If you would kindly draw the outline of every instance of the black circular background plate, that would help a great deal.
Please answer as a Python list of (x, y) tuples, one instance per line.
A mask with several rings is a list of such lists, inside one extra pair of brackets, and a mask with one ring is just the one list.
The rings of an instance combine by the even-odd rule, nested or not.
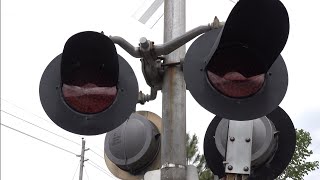
[(232, 98), (224, 95), (214, 88), (209, 81), (207, 77), (207, 73), (205, 71), (207, 62), (210, 57), (208, 57), (214, 45), (216, 40), (220, 35), (221, 28), (219, 29), (214, 29), (204, 34), (194, 41), (194, 43), (189, 48), (185, 57), (184, 68), (184, 76), (187, 88), (198, 103), (212, 113), (224, 118), (234, 120), (249, 120), (262, 117), (274, 110), (280, 103), (284, 97), (287, 89), (288, 81), (288, 75), (285, 63), (280, 54), (265, 76), (265, 81), (263, 87), (258, 92), (251, 96), (246, 98)]
[[(278, 107), (274, 111), (267, 115), (267, 118), (272, 121), (275, 126), (277, 131), (279, 131), (278, 147), (273, 158), (270, 163), (266, 164), (255, 169), (251, 174), (249, 178), (251, 180), (265, 180), (274, 179), (282, 173), (285, 169), (289, 163), (293, 155), (295, 149), (296, 141), (296, 134), (294, 126), (290, 118), (287, 114), (282, 108)], [(223, 118), (216, 116), (212, 121), (209, 126), (206, 132), (204, 142), (204, 153), (207, 164), (213, 173), (221, 178), (225, 176), (225, 168), (223, 164), (224, 158), (219, 152), (216, 147), (214, 136), (218, 125)]]
[(61, 54), (54, 58), (50, 63), (45, 70), (41, 78), (39, 90), (41, 103), (45, 111), (49, 117), (55, 124), (68, 131), (76, 134), (87, 135), (96, 135), (105, 133), (114, 129), (120, 125), (134, 112), (138, 98), (138, 83), (134, 72), (128, 63), (118, 54), (119, 66), (119, 78), (117, 88), (117, 95), (115, 100), (111, 106), (102, 112), (94, 114), (83, 114), (76, 111), (69, 107), (63, 99), (61, 88), (61, 77), (60, 72)]

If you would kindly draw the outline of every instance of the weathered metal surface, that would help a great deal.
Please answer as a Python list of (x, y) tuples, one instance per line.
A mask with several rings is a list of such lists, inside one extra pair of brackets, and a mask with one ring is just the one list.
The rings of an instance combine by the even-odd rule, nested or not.
[[(170, 66), (165, 69), (162, 91), (163, 95), (162, 109), (163, 127), (162, 138), (161, 161), (162, 165), (169, 164), (175, 164), (175, 167), (165, 167), (161, 169), (161, 179), (177, 179), (186, 180), (186, 168), (181, 167), (186, 165), (186, 149), (185, 145), (186, 139), (186, 91), (184, 79), (181, 67), (177, 66)], [(185, 33), (185, 0), (166, 0), (164, 8), (165, 9), (164, 16), (164, 42), (166, 42)], [(165, 57), (165, 63), (172, 63), (179, 62), (185, 56), (185, 46), (183, 46)]]
[[(128, 172), (121, 169), (109, 159), (105, 152), (104, 155), (105, 162), (109, 170), (112, 174), (118, 178), (128, 180), (139, 180), (143, 179), (144, 175), (144, 172), (154, 172), (153, 170), (158, 169), (161, 167), (160, 161), (161, 159), (160, 151), (157, 156), (149, 166), (145, 170), (143, 173), (138, 174), (134, 175)], [(147, 111), (139, 111), (135, 112), (145, 117), (150, 121), (157, 127), (158, 131), (161, 131), (162, 127), (162, 122), (161, 117), (154, 113)]]

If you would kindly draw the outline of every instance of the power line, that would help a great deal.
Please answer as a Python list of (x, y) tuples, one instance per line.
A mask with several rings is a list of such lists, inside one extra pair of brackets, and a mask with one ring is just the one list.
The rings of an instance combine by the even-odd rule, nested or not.
[[(24, 119), (6, 111), (1, 109), (1, 111), (17, 119), (34, 126), (38, 128), (48, 132), (54, 135), (64, 139), (68, 141), (81, 146), (81, 144), (74, 141), (70, 139), (64, 137), (58, 134), (44, 128), (40, 126), (30, 122)], [(1, 125), (20, 133), (35, 139), (42, 142), (50, 145), (57, 148), (72, 154), (78, 156), (78, 155), (70, 151), (48, 142), (38, 138), (26, 133), (11, 127), (7, 125), (1, 123)], [(114, 179), (111, 175), (100, 166), (94, 162), (92, 160), (91, 162), (93, 163), (88, 163), (92, 166), (106, 174), (110, 177)], [(5, 101), (18, 108), (27, 112), (26, 110), (6, 100), (1, 98), (1, 100)], [(99, 154), (95, 151), (90, 148), (89, 150), (104, 160), (104, 157)], [(51, 122), (31, 112), (28, 112), (31, 114), (47, 122)], [(77, 168), (74, 174), (72, 179), (74, 179), (74, 178), (79, 166), (77, 166)], [(85, 168), (85, 171), (89, 180), (89, 178), (88, 175)]]
[[(95, 149), (100, 151), (103, 152), (105, 151), (99, 146), (99, 147), (93, 144), (90, 145), (91, 146), (95, 147)], [(89, 142), (88, 141), (88, 143), (89, 143)], [(88, 145), (88, 146), (89, 146), (89, 145)]]
[(35, 139), (39, 141), (47, 144), (59, 149), (69, 153), (77, 156), (78, 155), (70, 151), (65, 149), (53, 144), (38, 138), (33, 136), (21, 131), (6, 125), (1, 123), (1, 125), (15, 131), (30, 137)]
[(13, 103), (9, 102), (9, 101), (2, 98), (0, 99), (18, 108), (31, 114), (47, 122), (48, 123), (53, 124), (53, 122), (46, 119), (36, 114), (26, 110), (21, 107), (18, 106)]
[(93, 161), (90, 160), (86, 162), (100, 171), (104, 173), (110, 177), (114, 179), (114, 177), (113, 177), (105, 170), (100, 166), (93, 162)]
[(0, 110), (3, 112), (13, 117), (15, 117), (15, 118), (27, 123), (36, 127), (43, 130), (48, 132), (59, 137), (64, 139), (68, 141), (78, 145), (80, 146), (82, 145), (74, 141), (64, 137), (60, 135), (48, 130), (37, 125), (26, 120), (12, 114), (3, 110)]
[(80, 165), (80, 160), (79, 162), (74, 173), (72, 180), (74, 180), (74, 178), (78, 169)]
[(91, 163), (90, 162), (95, 166), (99, 168), (101, 170), (107, 173), (107, 171), (96, 163), (89, 159), (88, 161), (90, 161), (87, 163)]
[[(58, 134), (44, 128), (40, 126), (30, 122), (13, 114), (8, 112), (4, 110), (0, 110), (3, 112), (11, 116), (16, 118), (17, 119), (34, 126), (38, 128), (48, 132), (54, 135), (64, 139), (68, 141), (78, 145), (81, 146), (81, 144), (74, 141), (70, 139), (64, 137)], [(6, 100), (1, 98), (1, 100), (5, 101), (11, 104), (16, 107), (25, 111), (26, 111), (26, 110)], [(95, 151), (90, 148), (89, 150), (91, 151), (98, 156), (104, 160), (104, 157), (99, 154)], [(45, 119), (33, 113), (30, 113), (33, 115), (44, 120), (45, 120)]]
[(91, 151), (95, 154), (100, 157), (104, 160), (104, 157), (99, 154), (91, 149), (88, 149)]
[(155, 26), (158, 22), (164, 15), (163, 13), (152, 26), (151, 29)]
[(89, 180), (89, 178), (88, 174), (86, 170), (86, 167), (84, 165), (84, 170), (86, 174), (88, 180)]
[(115, 179), (115, 178), (110, 175), (105, 171), (104, 171), (92, 164), (93, 163), (88, 162), (88, 164), (100, 171), (109, 176), (110, 178)]

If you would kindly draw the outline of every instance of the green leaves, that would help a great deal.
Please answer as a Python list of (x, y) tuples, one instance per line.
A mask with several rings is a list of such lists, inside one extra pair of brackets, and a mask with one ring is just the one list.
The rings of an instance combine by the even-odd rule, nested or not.
[(198, 139), (196, 135), (194, 134), (190, 140), (190, 136), (191, 135), (187, 134), (187, 163), (196, 164), (199, 160), (199, 158), (201, 158), (196, 156), (200, 156), (198, 150)]
[(310, 162), (306, 159), (311, 156), (313, 154), (312, 150), (307, 149), (311, 143), (312, 139), (309, 132), (307, 132), (302, 129), (297, 130), (296, 128), (296, 147), (295, 152), (291, 161), (285, 170), (277, 179), (281, 180), (284, 179), (290, 178), (294, 180), (301, 180), (306, 175), (310, 172), (319, 168), (319, 161), (314, 161)]
[[(293, 180), (301, 180), (306, 175), (310, 172), (315, 170), (319, 168), (319, 161), (307, 161), (308, 158), (313, 154), (312, 150), (308, 149), (311, 143), (312, 139), (309, 132), (305, 131), (302, 129), (296, 130), (296, 147), (295, 152), (291, 161), (285, 170), (276, 180), (282, 180), (291, 178)], [(207, 167), (204, 155), (200, 154), (198, 147), (198, 137), (194, 134), (191, 139), (189, 134), (187, 134), (187, 163), (195, 165), (197, 167), (199, 175), (199, 180), (212, 180), (214, 176), (210, 169)]]
[(205, 158), (203, 154), (200, 154), (198, 147), (198, 138), (194, 133), (191, 139), (189, 134), (187, 134), (187, 145), (186, 143), (187, 151), (187, 164), (191, 164), (195, 166), (196, 166), (197, 169), (199, 174), (199, 180), (212, 180), (214, 175), (213, 174), (210, 169), (206, 166)]

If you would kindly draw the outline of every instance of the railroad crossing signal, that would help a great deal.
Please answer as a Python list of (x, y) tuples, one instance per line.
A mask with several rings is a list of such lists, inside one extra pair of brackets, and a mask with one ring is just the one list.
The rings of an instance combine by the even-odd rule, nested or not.
[(213, 30), (204, 34), (194, 41), (186, 54), (184, 66), (184, 74), (187, 88), (199, 104), (216, 115), (207, 130), (204, 142), (205, 157), (210, 169), (221, 178), (229, 174), (247, 175), (251, 179), (273, 179), (280, 175), (292, 158), (295, 147), (295, 129), (289, 116), (278, 106), (284, 97), (287, 89), (288, 81), (288, 75), (285, 63), (280, 54), (286, 43), (289, 32), (289, 19), (285, 6), (278, 0), (241, 0), (233, 8), (224, 26)]
[(138, 180), (143, 179), (144, 174), (148, 171), (159, 169), (161, 165), (160, 162), (160, 150), (161, 122), (161, 118), (157, 115), (151, 112), (147, 111), (138, 111), (132, 114), (128, 120), (120, 126), (107, 134), (105, 139), (105, 143), (104, 150), (106, 164), (112, 174), (121, 179), (134, 179)]
[[(251, 162), (251, 167), (248, 167), (247, 171), (251, 172), (249, 177), (253, 180), (268, 179), (274, 179), (283, 172), (289, 163), (294, 153), (296, 142), (296, 135), (294, 126), (290, 118), (282, 108), (278, 107), (271, 113), (263, 117), (253, 120), (252, 137), (249, 141), (251, 141), (252, 145), (251, 158), (249, 159)], [(204, 153), (208, 167), (210, 168), (213, 173), (221, 178), (226, 176), (225, 170), (229, 165), (233, 168), (236, 165), (226, 161), (227, 144), (230, 143), (243, 142), (244, 144), (248, 144), (247, 139), (240, 136), (236, 137), (228, 136), (228, 127), (231, 123), (230, 120), (217, 116), (216, 115), (210, 124), (206, 132), (204, 140)], [(236, 156), (244, 156), (244, 154), (239, 154)], [(245, 123), (244, 120), (238, 123)], [(241, 169), (245, 168), (244, 165)], [(250, 132), (250, 129), (246, 130)], [(237, 152), (240, 152), (239, 148)], [(228, 172), (232, 172), (233, 169)]]
[(137, 80), (133, 71), (129, 64), (119, 55), (118, 55), (113, 41), (106, 36), (97, 32), (87, 31), (76, 34), (69, 38), (65, 45), (62, 53), (52, 60), (45, 70), (41, 78), (39, 92), (42, 105), (47, 114), (53, 122), (62, 128), (73, 133), (85, 135), (98, 135), (114, 129), (126, 121), (134, 110), (138, 99), (138, 85)]
[(281, 2), (277, 0), (263, 0), (259, 1), (249, 0), (240, 0), (232, 10), (223, 28), (215, 29), (202, 35), (191, 45), (186, 54), (184, 66), (184, 75), (187, 87), (190, 92), (197, 102), (209, 111), (221, 117), (237, 120), (248, 120), (261, 117), (273, 111), (279, 104), (282, 100), (286, 92), (288, 83), (288, 75), (286, 66), (280, 54), (287, 40), (289, 29), (289, 21), (287, 11)]
[[(105, 158), (107, 165), (114, 175), (120, 178), (140, 178), (144, 172), (160, 165), (159, 154), (161, 129), (149, 118), (135, 113), (135, 106), (137, 102), (143, 103), (154, 99), (158, 90), (162, 87), (163, 74), (167, 67), (178, 65), (182, 67), (187, 88), (199, 104), (209, 111), (216, 115), (207, 130), (204, 147), (205, 154), (208, 165), (214, 173), (222, 177), (227, 173), (243, 173), (254, 179), (265, 177), (275, 178), (282, 172), (292, 158), (295, 145), (295, 131), (291, 120), (287, 114), (278, 106), (286, 94), (288, 83), (288, 73), (284, 60), (280, 54), (286, 43), (289, 32), (289, 19), (285, 6), (278, 0), (241, 0), (233, 8), (226, 22), (223, 26), (213, 24), (206, 27), (200, 27), (162, 45), (156, 45), (142, 37), (138, 48), (134, 47), (122, 38), (110, 38), (100, 33), (89, 31), (79, 33), (69, 38), (65, 45), (63, 52), (50, 63), (44, 72), (40, 84), (40, 97), (42, 105), (47, 114), (57, 125), (66, 130), (77, 134), (88, 135), (95, 135), (108, 132), (105, 142)], [(147, 83), (151, 88), (151, 95), (146, 95), (141, 92), (138, 97), (138, 83), (133, 71), (127, 62), (117, 53), (114, 43), (117, 43), (135, 57), (142, 58), (143, 70)], [(183, 62), (165, 63), (163, 55), (167, 55), (204, 31), (205, 33), (194, 41), (186, 54)], [(230, 159), (230, 154), (237, 155), (233, 148), (242, 147), (247, 148), (245, 160), (249, 161), (243, 169), (235, 168), (229, 163), (237, 163), (237, 159)], [(246, 144), (235, 140), (247, 136)], [(176, 164), (170, 164), (164, 168), (181, 167)], [(230, 134), (236, 134), (240, 137), (230, 138)], [(233, 127), (247, 127), (237, 129)], [(126, 139), (131, 139), (130, 144)]]

